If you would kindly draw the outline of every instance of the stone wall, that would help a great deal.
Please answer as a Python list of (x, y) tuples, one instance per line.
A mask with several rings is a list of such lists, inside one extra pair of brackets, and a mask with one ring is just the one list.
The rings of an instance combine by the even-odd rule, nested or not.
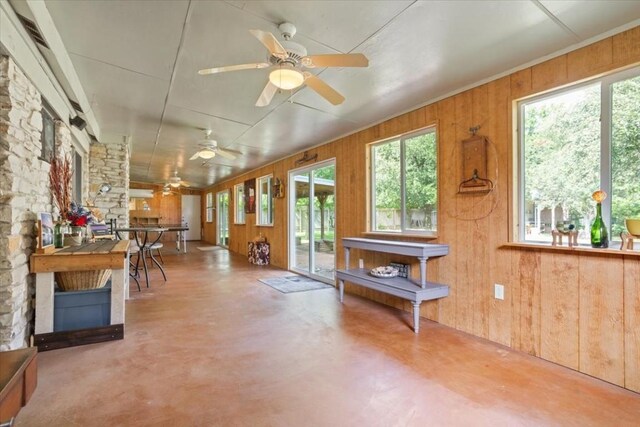
[(90, 197), (94, 197), (101, 183), (109, 183), (113, 189), (108, 193), (96, 198), (95, 206), (100, 209), (106, 220), (116, 219), (118, 226), (126, 226), (129, 222), (129, 211), (128, 207), (129, 195), (129, 151), (127, 142), (113, 143), (105, 143), (91, 142), (89, 161), (89, 177)]
[[(52, 203), (48, 176), (50, 165), (41, 159), (42, 102), (41, 95), (12, 59), (0, 55), (0, 350), (20, 348), (28, 344), (33, 317), (35, 286), (35, 276), (29, 273), (29, 257), (37, 245), (37, 216), (39, 212), (57, 212)], [(63, 121), (55, 121), (55, 141), (57, 154), (71, 155), (72, 137), (68, 127)]]
[(50, 164), (39, 159), (41, 153), (42, 103), (40, 94), (13, 61), (5, 56), (0, 56), (0, 350), (20, 348), (26, 344), (31, 333), (30, 324), (33, 314), (34, 279), (29, 273), (28, 259), (36, 246), (36, 221), (38, 212), (52, 212), (48, 175)]

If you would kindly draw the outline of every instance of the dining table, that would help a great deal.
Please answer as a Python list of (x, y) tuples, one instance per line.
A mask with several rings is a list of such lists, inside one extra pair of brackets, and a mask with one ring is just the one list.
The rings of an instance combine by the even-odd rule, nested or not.
[[(125, 240), (120, 233), (129, 233), (129, 235), (133, 234), (136, 244), (139, 249), (139, 253), (135, 266), (136, 274), (139, 270), (139, 264), (141, 258), (142, 260), (147, 288), (150, 287), (148, 267), (146, 259), (146, 255), (148, 254), (154, 264), (160, 269), (165, 281), (167, 280), (165, 271), (162, 266), (154, 256), (152, 250), (157, 243), (161, 240), (162, 236), (169, 229), (165, 227), (124, 227), (122, 228), (116, 228), (115, 231), (116, 235), (119, 240)], [(154, 236), (150, 238), (150, 234), (155, 234)]]

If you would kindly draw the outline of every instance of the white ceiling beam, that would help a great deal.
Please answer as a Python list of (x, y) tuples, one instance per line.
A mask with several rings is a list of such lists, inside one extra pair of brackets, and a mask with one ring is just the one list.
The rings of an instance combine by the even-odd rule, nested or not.
[[(57, 80), (46, 61), (31, 38), (23, 27), (9, 3), (5, 0), (0, 0), (0, 44), (4, 50), (16, 63), (27, 76), (55, 112), (65, 123), (69, 124), (69, 115), (74, 111), (64, 91)], [(72, 132), (78, 142), (88, 153), (90, 141), (89, 136), (83, 132)]]
[[(54, 55), (73, 93), (74, 98), (81, 106), (85, 120), (96, 138), (100, 141), (100, 128), (98, 123), (92, 110), (91, 105), (85, 93), (67, 50), (46, 6), (46, 2), (42, 1), (26, 0), (26, 2), (42, 35), (47, 42), (51, 51)], [(77, 115), (74, 109), (72, 114)]]
[(56, 88), (57, 81), (50, 79), (54, 76), (46, 72), (49, 68), (46, 62), (31, 39), (22, 26), (15, 13), (7, 1), (0, 0), (0, 42), (5, 50), (25, 73), (43, 96), (47, 99), (52, 108), (59, 114), (67, 113), (71, 107), (66, 98), (61, 96), (64, 92)]

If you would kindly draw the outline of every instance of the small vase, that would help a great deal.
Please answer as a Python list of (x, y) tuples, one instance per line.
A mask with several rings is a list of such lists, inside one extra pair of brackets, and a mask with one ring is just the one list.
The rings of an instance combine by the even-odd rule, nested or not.
[(592, 224), (591, 229), (591, 246), (594, 248), (608, 248), (608, 235), (607, 228), (603, 220), (602, 215), (601, 208), (601, 203), (596, 203), (596, 216)]
[(80, 246), (82, 243), (82, 236), (78, 234), (65, 234), (64, 237), (64, 246)]

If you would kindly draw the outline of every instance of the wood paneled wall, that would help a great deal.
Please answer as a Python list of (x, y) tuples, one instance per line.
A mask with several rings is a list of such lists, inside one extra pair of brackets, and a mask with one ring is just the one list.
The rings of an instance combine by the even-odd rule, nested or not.
[[(177, 191), (163, 197), (162, 190), (164, 185), (138, 182), (130, 182), (130, 188), (135, 189), (145, 189), (154, 191), (154, 197), (146, 200), (150, 210), (146, 211), (140, 209), (136, 210), (130, 210), (130, 217), (132, 222), (134, 217), (154, 216), (155, 217), (160, 216), (160, 224), (180, 224), (182, 221), (182, 213), (181, 194), (189, 194), (200, 195), (203, 190), (180, 187)], [(167, 233), (162, 239), (163, 242), (175, 241), (175, 233)], [(194, 225), (189, 225), (200, 227), (200, 224)]]
[[(428, 279), (450, 285), (450, 297), (424, 304), (421, 315), (438, 322), (583, 372), (640, 393), (640, 258), (636, 255), (552, 252), (546, 249), (507, 247), (513, 227), (513, 113), (515, 100), (640, 62), (640, 26), (630, 30), (384, 122), (309, 151), (318, 155), (318, 161), (336, 158), (337, 190), (336, 238), (366, 235), (366, 183), (367, 177), (366, 148), (368, 143), (432, 125), (437, 125), (439, 152), (439, 226), (437, 242), (450, 244), (450, 255), (429, 261)], [(460, 141), (468, 137), (468, 128), (481, 125), (479, 133), (489, 138), (489, 174), (496, 183), (495, 191), (487, 195), (457, 194), (461, 173)], [(287, 269), (287, 199), (276, 199), (274, 227), (256, 227), (254, 215), (247, 215), (247, 225), (231, 225), (230, 250), (245, 254), (247, 242), (262, 231), (271, 244), (273, 265)], [(298, 154), (204, 190), (216, 192), (248, 179), (271, 173), (285, 182)], [(387, 295), (347, 286), (349, 292), (407, 310), (410, 304)], [(352, 259), (364, 258), (366, 266), (380, 265), (390, 260), (386, 255), (353, 252)], [(493, 299), (494, 282), (505, 285), (505, 300)], [(205, 225), (205, 238), (215, 243), (215, 223)], [(337, 245), (338, 267), (343, 266), (343, 248)]]

